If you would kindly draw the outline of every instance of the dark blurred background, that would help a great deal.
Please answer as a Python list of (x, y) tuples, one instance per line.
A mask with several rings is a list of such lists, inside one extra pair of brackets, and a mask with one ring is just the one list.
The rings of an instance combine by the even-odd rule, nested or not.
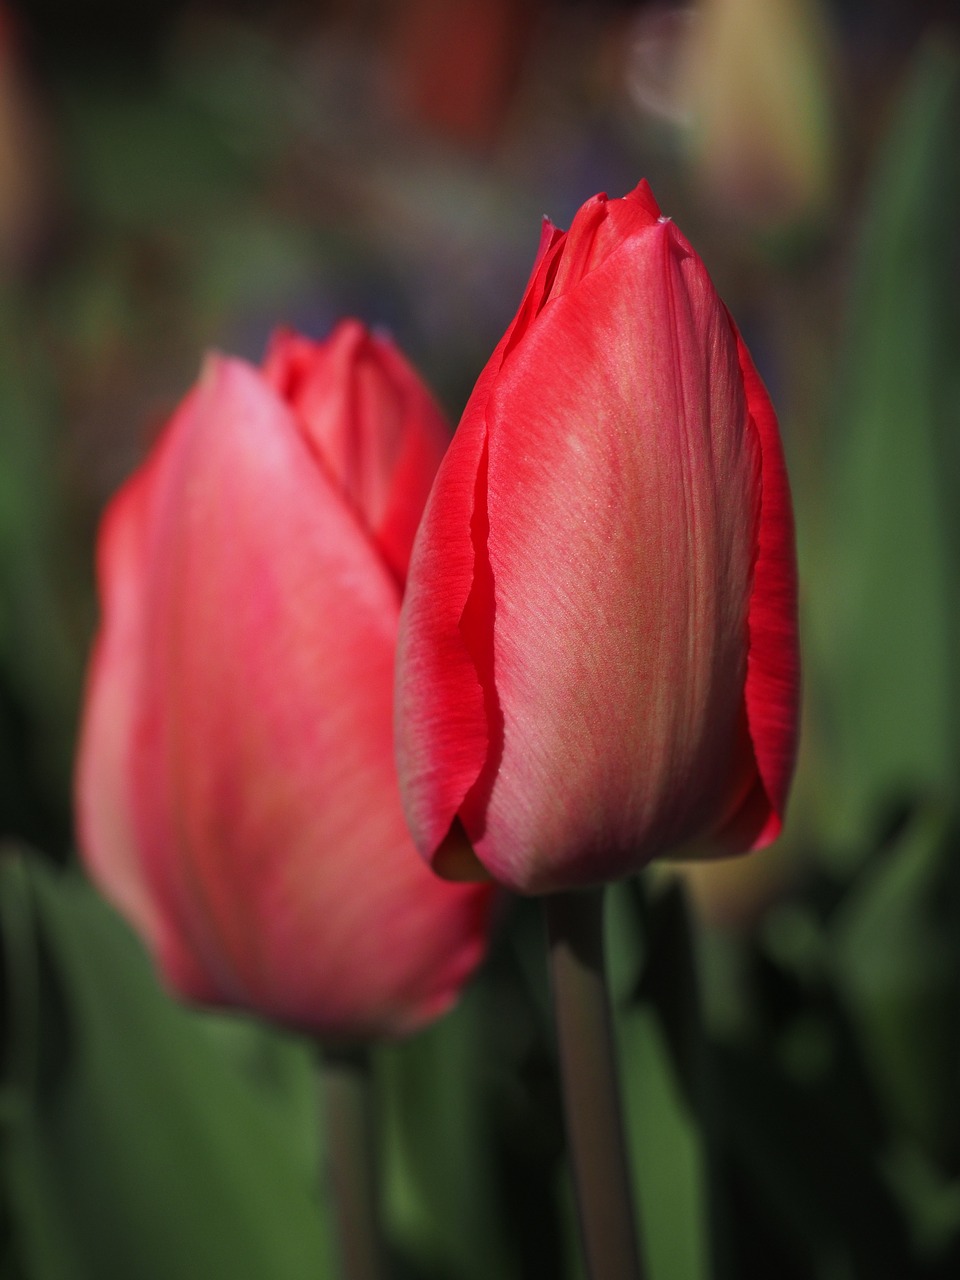
[[(321, 1153), (308, 1048), (243, 1020), (181, 1011), (159, 992), (137, 943), (74, 871), (69, 780), (84, 664), (95, 623), (92, 549), (101, 506), (138, 461), (214, 346), (256, 361), (279, 324), (321, 337), (343, 313), (390, 331), (435, 388), (453, 424), (521, 295), (545, 214), (562, 227), (594, 192), (625, 193), (642, 177), (699, 250), (744, 333), (779, 408), (798, 512), (805, 667), (804, 741), (788, 830), (774, 850), (730, 863), (661, 869), (616, 890), (610, 929), (632, 1146), (653, 1280), (884, 1280), (960, 1276), (960, 562), (960, 47), (955, 4), (797, 0), (702, 0), (697, 4), (452, 0), (234, 3), (9, 0), (0, 11), (0, 840), (0, 1028), (0, 1267), (5, 1278), (332, 1275), (326, 1206), (313, 1190)], [(507, 920), (488, 970), (452, 1018), (408, 1044), (379, 1051), (386, 1213), (398, 1275), (425, 1280), (578, 1276), (535, 908), (521, 903)]]

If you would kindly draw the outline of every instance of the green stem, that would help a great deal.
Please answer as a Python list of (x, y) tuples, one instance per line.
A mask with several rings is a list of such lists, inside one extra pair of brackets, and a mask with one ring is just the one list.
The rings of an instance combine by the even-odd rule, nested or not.
[(552, 984), (568, 1143), (572, 1161), (583, 1244), (590, 1280), (644, 1280), (635, 1222), (627, 1153), (624, 1139), (609, 996), (606, 981), (603, 944), (603, 889), (549, 895), (544, 900), (549, 942)]
[(321, 1079), (326, 1128), (328, 1176), (332, 1191), (342, 1273), (345, 1280), (384, 1280), (386, 1274), (378, 1228), (377, 1188), (374, 1131), (372, 1122), (368, 1055), (361, 1050), (325, 1050), (321, 1060)]

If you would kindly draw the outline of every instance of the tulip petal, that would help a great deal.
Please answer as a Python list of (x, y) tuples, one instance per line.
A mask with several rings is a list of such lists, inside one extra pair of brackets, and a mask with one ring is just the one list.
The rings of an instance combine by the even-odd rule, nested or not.
[[(391, 342), (372, 337), (370, 341), (378, 358), (367, 362), (368, 378), (378, 374), (381, 381), (389, 381), (401, 398), (403, 415), (402, 433), (394, 453), (389, 485), (385, 493), (381, 517), (373, 526), (382, 553), (401, 582), (405, 582), (412, 548), (433, 479), (451, 440), (451, 429), (433, 398)], [(370, 412), (369, 429), (371, 434), (380, 415), (380, 409)]]
[(749, 617), (749, 646), (745, 698), (747, 719), (762, 790), (734, 821), (739, 844), (758, 849), (772, 842), (779, 834), (795, 760), (797, 742), (800, 675), (797, 611), (797, 589), (793, 516), (783, 451), (772, 404), (744, 343), (731, 318), (751, 418), (759, 440), (761, 456), (761, 506)]
[[(407, 821), (419, 851), (442, 873), (445, 868), (435, 859), (464, 801), (482, 774), (494, 768), (499, 748), (500, 725), (492, 681), (492, 634), (481, 635), (483, 608), (478, 594), (487, 584), (486, 519), (486, 399), (504, 361), (532, 323), (545, 298), (564, 236), (545, 218), (536, 259), (521, 307), (482, 371), (437, 476), (420, 523), (404, 599), (398, 644), (395, 730), (398, 771), (404, 782), (403, 800)], [(457, 877), (464, 862), (457, 857)]]
[[(192, 416), (178, 419), (154, 483), (145, 590), (144, 655), (133, 761), (136, 836), (154, 897), (178, 940), (221, 1000), (255, 1007), (287, 1022), (336, 1034), (401, 1033), (446, 1008), (481, 955), (489, 892), (440, 882), (418, 860), (404, 825), (392, 759), (392, 668), (400, 592), (376, 549), (312, 452), (298, 422), (256, 371), (238, 361), (218, 360), (207, 366)], [(186, 959), (162, 947), (160, 961), (170, 979), (194, 995), (197, 983)]]
[(548, 293), (552, 301), (573, 288), (588, 274), (602, 265), (608, 257), (622, 246), (625, 239), (647, 225), (654, 225), (662, 215), (647, 182), (643, 180), (633, 192), (620, 199), (609, 200), (605, 194), (597, 195), (582, 205), (565, 237), (565, 245)]
[(122, 487), (104, 516), (98, 547), (98, 583), (104, 616), (90, 665), (75, 779), (77, 834), (90, 874), (104, 893), (142, 934), (154, 951), (166, 955), (168, 971), (177, 975), (176, 986), (198, 1000), (215, 1000), (218, 991), (205, 970), (183, 944), (155, 900), (137, 849), (134, 766), (136, 757), (141, 692), (144, 680), (146, 558), (153, 516), (153, 500), (157, 482), (176, 440), (185, 432), (194, 412), (195, 396), (186, 397), (147, 463)]
[(155, 944), (161, 929), (136, 852), (129, 780), (129, 744), (141, 674), (143, 595), (142, 573), (149, 471), (144, 467), (115, 496), (103, 518), (96, 566), (104, 621), (92, 655), (87, 681), (85, 709), (76, 766), (76, 819), (79, 842), (88, 853), (88, 870), (105, 894)]
[(749, 589), (759, 502), (759, 455), (745, 400), (735, 344), (705, 269), (670, 222), (656, 222), (640, 207), (635, 232), (579, 278), (575, 292), (551, 296), (501, 369), (485, 407), (489, 436), (489, 556), (495, 591), (493, 676), (504, 720), (502, 750), (481, 822), (464, 810), (464, 824), (480, 858), (498, 881), (526, 893), (615, 878), (635, 868), (640, 848), (645, 860), (711, 828), (754, 781), (753, 760), (741, 726)]
[(264, 375), (293, 409), (322, 462), (344, 495), (353, 503), (399, 582), (405, 579), (411, 547), (431, 483), (451, 436), (443, 416), (425, 386), (390, 341), (372, 334), (355, 320), (341, 322), (326, 342), (316, 344), (294, 334), (278, 333), (265, 360)]
[[(483, 689), (474, 657), (460, 625), (472, 589), (476, 556), (471, 521), (463, 516), (475, 510), (478, 491), (485, 485), (486, 430), (482, 412), (471, 412), (469, 407), (441, 466), (444, 484), (435, 486), (428, 501), (413, 554), (398, 643), (395, 728), (398, 772), (405, 779), (404, 810), (419, 851), (432, 858), (447, 834), (465, 796), (475, 782), (487, 755), (490, 734), (485, 718)], [(430, 589), (418, 589), (416, 584), (428, 582)]]

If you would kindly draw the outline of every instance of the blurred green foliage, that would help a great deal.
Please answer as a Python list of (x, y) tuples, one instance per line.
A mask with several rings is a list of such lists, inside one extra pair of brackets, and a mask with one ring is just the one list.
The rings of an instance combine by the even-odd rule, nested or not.
[[(328, 54), (322, 76), (250, 25), (201, 28), (139, 79), (71, 68), (49, 87), (62, 201), (43, 254), (0, 282), (0, 838), (0, 1050), (0, 1272), (14, 1280), (334, 1276), (313, 1046), (239, 1018), (182, 1010), (160, 990), (137, 941), (70, 867), (69, 775), (84, 656), (92, 622), (93, 517), (195, 373), (203, 347), (218, 342), (256, 358), (273, 324), (293, 320), (320, 331), (343, 309), (394, 327), (456, 411), (515, 302), (536, 234), (530, 210), (555, 189), (570, 205), (649, 163), (683, 208), (683, 181), (656, 147), (645, 152), (620, 121), (601, 137), (582, 122), (558, 141), (541, 122), (498, 172), (423, 142), (396, 156), (398, 125), (351, 119), (350, 57)], [(757, 241), (732, 249), (687, 192), (689, 220), (705, 227), (711, 267), (751, 311), (772, 386), (792, 361), (816, 392), (781, 405), (798, 486), (809, 716), (794, 819), (783, 840), (783, 884), (717, 919), (701, 889), (691, 913), (679, 883), (646, 877), (611, 892), (608, 936), (629, 1137), (651, 1280), (948, 1280), (960, 1273), (960, 684), (960, 529), (954, 488), (960, 478), (960, 59), (955, 38), (933, 37), (920, 47), (889, 111), (852, 217), (798, 258)], [(577, 1280), (581, 1273), (557, 1087), (541, 924), (535, 903), (510, 910), (483, 975), (451, 1016), (410, 1041), (374, 1052), (386, 1229), (395, 1273), (404, 1280)], [(784, 319), (774, 300), (795, 304), (808, 271), (813, 299)]]
[(960, 123), (960, 81), (955, 47), (932, 41), (921, 48), (878, 163), (857, 248), (841, 367), (833, 462), (836, 568), (833, 578), (830, 620), (841, 807), (851, 839), (883, 818), (883, 806), (956, 799), (960, 775), (958, 653), (960, 645), (960, 525), (954, 491), (960, 460), (960, 291), (960, 245), (956, 234), (960, 197), (960, 162), (955, 144)]
[(80, 649), (71, 630), (67, 599), (70, 594), (70, 561), (74, 555), (67, 534), (58, 475), (55, 431), (56, 391), (39, 350), (31, 343), (11, 299), (0, 296), (0, 623), (0, 807), (5, 835), (14, 832), (62, 850), (69, 833), (69, 788), (77, 688), (81, 672)]
[(330, 1273), (326, 1221), (317, 1204), (312, 1069), (303, 1049), (253, 1025), (223, 1029), (211, 1018), (204, 1026), (160, 993), (141, 948), (117, 918), (78, 876), (47, 870), (38, 859), (6, 848), (0, 863), (0, 904), (7, 992), (0, 1170), (9, 1229), (6, 1274), (43, 1277), (320, 1276)]

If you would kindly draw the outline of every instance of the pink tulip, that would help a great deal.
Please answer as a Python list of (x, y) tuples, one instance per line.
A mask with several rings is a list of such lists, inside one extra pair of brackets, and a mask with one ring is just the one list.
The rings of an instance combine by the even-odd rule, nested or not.
[(402, 590), (413, 536), (448, 435), (429, 393), (391, 344), (348, 321), (324, 344), (280, 335), (260, 371), (238, 360), (213, 357), (142, 467), (116, 496), (105, 517), (98, 546), (103, 620), (90, 671), (77, 773), (77, 823), (86, 863), (94, 879), (146, 937), (169, 984), (190, 999), (250, 1008), (291, 1025), (345, 1037), (403, 1033), (446, 1010), (483, 956), (490, 901), (488, 887), (448, 885), (419, 860), (404, 823), (393, 760), (392, 715), (394, 655)]
[(481, 376), (434, 485), (415, 544), (402, 616), (398, 654), (398, 761), (406, 812), (417, 846), (441, 873), (464, 879), (484, 872), (521, 893), (547, 892), (624, 877), (659, 856), (706, 837), (726, 853), (760, 847), (778, 835), (794, 760), (798, 683), (792, 515), (775, 415), (753, 364), (700, 259), (643, 184), (622, 200), (598, 196), (583, 206), (566, 236), (546, 224), (542, 249), (519, 310)]

